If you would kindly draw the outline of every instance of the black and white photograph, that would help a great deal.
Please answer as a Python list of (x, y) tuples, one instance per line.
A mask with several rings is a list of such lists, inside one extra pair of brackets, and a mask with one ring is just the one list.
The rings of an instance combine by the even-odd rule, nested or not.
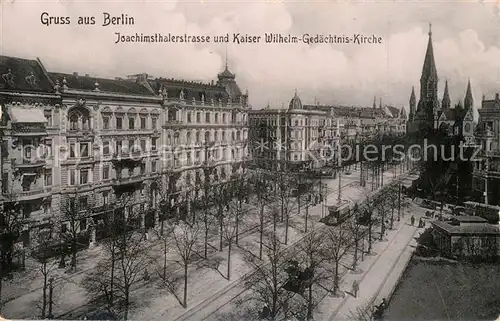
[(455, 1), (405, 0), (385, 1), (227, 0), (0, 0), (0, 320), (310, 321), (500, 320), (500, 2), (485, 0)]

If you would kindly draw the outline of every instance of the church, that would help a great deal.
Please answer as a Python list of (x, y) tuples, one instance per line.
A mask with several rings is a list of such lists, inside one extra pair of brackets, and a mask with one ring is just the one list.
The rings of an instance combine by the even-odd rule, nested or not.
[(470, 80), (469, 79), (463, 104), (459, 102), (452, 108), (448, 87), (448, 81), (445, 82), (445, 89), (441, 102), (438, 96), (438, 84), (439, 80), (433, 50), (432, 35), (431, 24), (429, 27), (429, 37), (420, 82), (420, 94), (418, 104), (417, 103), (414, 86), (412, 90), (409, 103), (410, 107), (408, 126), (407, 126), (409, 134), (427, 133), (431, 130), (435, 130), (439, 129), (448, 133), (449, 136), (461, 136), (464, 143), (470, 145), (474, 144), (473, 99)]

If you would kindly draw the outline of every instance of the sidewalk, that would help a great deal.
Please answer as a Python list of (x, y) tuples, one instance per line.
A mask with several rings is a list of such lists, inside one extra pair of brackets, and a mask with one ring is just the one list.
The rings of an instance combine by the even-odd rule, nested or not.
[[(363, 272), (359, 274), (347, 273), (342, 280), (345, 285), (346, 296), (342, 299), (327, 297), (320, 303), (314, 316), (316, 320), (349, 320), (356, 309), (367, 305), (378, 304), (384, 298), (389, 298), (398, 282), (415, 248), (409, 245), (416, 240), (414, 240), (418, 227), (409, 225), (410, 215), (408, 212), (396, 228), (388, 233), (387, 241), (374, 243), (373, 250), (376, 254), (375, 256), (367, 256), (364, 261), (360, 263), (359, 267)], [(351, 286), (354, 280), (358, 280), (360, 287), (358, 294), (356, 298), (351, 295)], [(424, 215), (424, 209), (417, 209), (416, 205), (412, 205), (411, 212), (417, 219)]]

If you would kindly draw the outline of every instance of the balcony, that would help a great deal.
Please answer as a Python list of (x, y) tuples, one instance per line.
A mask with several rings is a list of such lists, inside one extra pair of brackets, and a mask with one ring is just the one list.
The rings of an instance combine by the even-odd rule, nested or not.
[(27, 191), (23, 191), (16, 193), (15, 197), (17, 201), (29, 201), (50, 196), (52, 189), (52, 187), (41, 187), (43, 188), (39, 188)]
[(141, 185), (145, 178), (145, 175), (135, 175), (137, 176), (122, 177), (118, 177), (114, 179), (111, 180), (112, 186), (117, 188), (121, 187), (125, 187), (135, 185)]
[(164, 127), (176, 127), (184, 125), (182, 121), (178, 120), (167, 120), (166, 122), (165, 120)]
[(12, 136), (20, 136), (24, 137), (29, 136), (46, 136), (48, 135), (45, 124), (13, 124), (12, 131)]
[(22, 161), (18, 161), (18, 160), (14, 158), (12, 159), (11, 160), (11, 165), (19, 169), (26, 169), (37, 168), (42, 167), (46, 165), (46, 161), (44, 160), (36, 159), (30, 160), (32, 159), (23, 159)]

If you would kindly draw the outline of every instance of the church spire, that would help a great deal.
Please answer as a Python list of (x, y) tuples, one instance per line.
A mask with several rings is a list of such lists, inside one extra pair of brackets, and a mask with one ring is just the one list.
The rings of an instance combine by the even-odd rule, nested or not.
[(376, 109), (376, 96), (374, 96), (373, 104), (373, 108)]
[(437, 71), (433, 52), (432, 35), (432, 28), (431, 30), (432, 25), (430, 23), (429, 26), (429, 31), (428, 35), (429, 35), (428, 43), (422, 71), (421, 81), (424, 80), (434, 79), (437, 80)]
[(467, 110), (472, 109), (473, 105), (473, 100), (471, 87), (470, 78), (468, 80), (468, 84), (465, 97), (464, 100), (464, 109)]
[(445, 85), (445, 89), (442, 101), (442, 107), (443, 109), (447, 109), (451, 108), (451, 102), (449, 94), (448, 86), (448, 82), (446, 79)]
[(379, 108), (382, 109), (382, 98), (380, 98), (379, 101)]
[(415, 93), (414, 86), (412, 86), (412, 90), (409, 102), (410, 111), (409, 112), (410, 121), (412, 121), (414, 116), (415, 116), (416, 110), (416, 97)]

